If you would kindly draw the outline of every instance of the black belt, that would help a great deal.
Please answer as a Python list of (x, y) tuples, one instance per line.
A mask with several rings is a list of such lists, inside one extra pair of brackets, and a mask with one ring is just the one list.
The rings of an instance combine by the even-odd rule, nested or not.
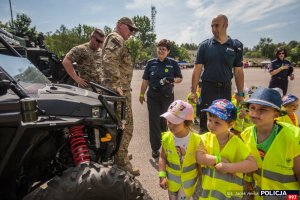
[(216, 87), (220, 87), (231, 86), (231, 81), (227, 82), (216, 82), (206, 81), (202, 81), (202, 83)]

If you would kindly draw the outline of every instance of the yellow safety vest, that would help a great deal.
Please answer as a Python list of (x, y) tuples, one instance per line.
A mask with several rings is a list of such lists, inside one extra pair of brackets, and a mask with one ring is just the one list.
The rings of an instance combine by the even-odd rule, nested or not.
[[(241, 199), (243, 195), (243, 173), (237, 173), (234, 175), (229, 173), (225, 174), (220, 173), (212, 166), (203, 166), (202, 171), (202, 182), (200, 192), (200, 199), (217, 199), (217, 200), (230, 198), (235, 199)], [(220, 146), (218, 141), (216, 137), (213, 133), (209, 132), (200, 136), (203, 142), (208, 154), (215, 155), (220, 155), (231, 163), (239, 162), (245, 160), (249, 156), (250, 152), (247, 147), (239, 137), (235, 135), (232, 136), (223, 148), (224, 149), (220, 150)]]
[(167, 177), (168, 183), (168, 189), (172, 192), (176, 192), (182, 187), (187, 197), (191, 197), (195, 190), (196, 185), (198, 181), (198, 170), (196, 160), (196, 151), (200, 143), (200, 135), (195, 133), (191, 132), (190, 137), (187, 148), (182, 165), (180, 164), (180, 160), (175, 146), (173, 134), (170, 132), (166, 132), (163, 136), (162, 141), (162, 145), (166, 154), (167, 161), (166, 166)]
[(287, 115), (282, 116), (277, 118), (278, 123), (279, 122), (283, 122), (291, 124), (297, 126), (299, 126), (298, 119), (297, 115), (294, 113), (294, 117), (295, 117), (296, 124), (294, 124), (290, 117)]
[[(253, 177), (255, 181), (256, 192), (259, 192), (261, 190), (300, 190), (300, 186), (296, 179), (293, 169), (294, 165), (294, 157), (299, 156), (300, 152), (300, 129), (297, 127), (290, 124), (279, 122), (278, 125), (282, 127), (272, 143), (263, 160), (262, 160), (256, 147), (256, 142), (254, 138), (254, 134), (253, 130), (254, 126), (247, 128), (241, 135), (245, 143), (249, 148), (257, 163), (259, 169), (253, 173)], [(255, 195), (255, 199), (261, 199), (263, 198)]]

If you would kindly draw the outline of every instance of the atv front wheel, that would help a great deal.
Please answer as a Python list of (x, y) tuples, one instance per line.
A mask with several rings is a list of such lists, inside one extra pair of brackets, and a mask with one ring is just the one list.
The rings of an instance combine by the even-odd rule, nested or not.
[(57, 176), (49, 181), (46, 188), (38, 188), (26, 196), (23, 200), (100, 200), (98, 199), (107, 200), (124, 200), (147, 199), (151, 199), (138, 181), (130, 174), (113, 166), (106, 167), (96, 163), (92, 163), (88, 165), (83, 165), (67, 169), (62, 176)]

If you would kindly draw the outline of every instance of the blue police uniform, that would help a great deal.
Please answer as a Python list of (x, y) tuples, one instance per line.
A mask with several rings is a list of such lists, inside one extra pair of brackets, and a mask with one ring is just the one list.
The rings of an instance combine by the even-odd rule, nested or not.
[(288, 86), (288, 76), (292, 74), (293, 72), (293, 68), (291, 64), (288, 60), (283, 60), (277, 59), (272, 61), (269, 67), (269, 72), (271, 72), (279, 68), (284, 65), (288, 65), (290, 67), (287, 69), (285, 69), (276, 74), (272, 76), (270, 81), (269, 84), (269, 88), (277, 88), (275, 87), (282, 89), (283, 93), (283, 95), (286, 95)]
[[(202, 84), (200, 109), (205, 109), (211, 104), (213, 100), (220, 99), (224, 99), (231, 100), (231, 80), (233, 77), (233, 72), (232, 74), (233, 67), (243, 67), (243, 44), (238, 40), (229, 38), (226, 42), (222, 44), (213, 38), (204, 41), (200, 44), (198, 50), (196, 58), (195, 64), (203, 64), (204, 68), (203, 74), (201, 76)], [(205, 112), (200, 112), (200, 131), (207, 131), (206, 121), (207, 119)]]
[(159, 150), (161, 146), (161, 132), (166, 132), (167, 128), (166, 122), (164, 118), (160, 118), (160, 115), (167, 111), (168, 107), (174, 100), (174, 96), (173, 89), (174, 85), (171, 83), (165, 83), (161, 80), (166, 77), (171, 79), (178, 78), (182, 78), (181, 71), (177, 62), (168, 57), (161, 61), (157, 58), (148, 61), (143, 76), (143, 80), (148, 80), (147, 103), (149, 119), (150, 141), (152, 150), (155, 151)]

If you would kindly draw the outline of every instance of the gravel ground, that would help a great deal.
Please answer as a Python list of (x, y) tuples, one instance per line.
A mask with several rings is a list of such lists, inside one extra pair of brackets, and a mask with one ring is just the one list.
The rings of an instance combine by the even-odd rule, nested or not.
[[(157, 163), (152, 159), (151, 154), (151, 149), (149, 139), (148, 113), (146, 104), (141, 105), (138, 100), (139, 93), (143, 74), (143, 70), (135, 70), (132, 83), (132, 101), (134, 121), (134, 134), (131, 142), (129, 148), (129, 152), (133, 154), (133, 158), (132, 163), (141, 170), (141, 175), (137, 179), (141, 182), (143, 186), (149, 193), (151, 197), (155, 200), (164, 200), (168, 199), (167, 191), (164, 190), (159, 187), (158, 176), (158, 172)], [(259, 85), (267, 88), (270, 78), (270, 74), (261, 69), (248, 68), (244, 70), (245, 76), (245, 86), (249, 87), (252, 85)], [(175, 86), (175, 99), (182, 99), (184, 100), (187, 94), (190, 90), (191, 83), (192, 69), (182, 69), (183, 77), (183, 82)], [(300, 97), (300, 87), (296, 86), (300, 84), (300, 78), (296, 77), (300, 69), (296, 69), (294, 73), (295, 73), (295, 80), (289, 82), (289, 88), (288, 92), (297, 96)], [(300, 116), (299, 109), (296, 115)]]

